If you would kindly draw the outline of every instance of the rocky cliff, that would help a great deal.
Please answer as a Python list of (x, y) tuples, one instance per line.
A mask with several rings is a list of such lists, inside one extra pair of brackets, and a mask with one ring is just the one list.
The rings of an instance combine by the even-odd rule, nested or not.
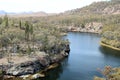
[[(33, 54), (29, 56), (25, 56), (21, 57), (23, 56), (18, 56), (16, 55), (12, 56), (12, 59), (15, 59), (11, 62), (8, 62), (0, 64), (0, 67), (4, 73), (4, 75), (11, 76), (19, 76), (26, 77), (22, 75), (28, 75), (37, 73), (44, 70), (45, 68), (46, 70), (44, 71), (47, 71), (46, 67), (51, 68), (49, 67), (51, 64), (58, 63), (67, 56), (69, 55), (69, 51), (70, 51), (69, 45), (67, 46), (66, 46), (65, 50), (58, 54), (53, 54), (51, 57), (50, 55), (43, 52), (36, 52)], [(42, 77), (44, 76), (40, 76), (38, 77)], [(2, 59), (1, 61), (3, 61)]]

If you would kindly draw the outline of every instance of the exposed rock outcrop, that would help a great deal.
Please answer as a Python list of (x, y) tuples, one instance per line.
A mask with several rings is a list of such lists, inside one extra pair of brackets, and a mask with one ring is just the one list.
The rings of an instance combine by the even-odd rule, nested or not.
[[(29, 56), (28, 58), (30, 59), (26, 59), (24, 62), (24, 60), (20, 62), (16, 62), (16, 64), (12, 63), (14, 64), (10, 64), (12, 65), (6, 63), (6, 65), (1, 65), (0, 68), (2, 68), (4, 70), (5, 74), (5, 75), (16, 76), (20, 76), (32, 74), (39, 72), (45, 69), (46, 72), (47, 68), (46, 70), (47, 66), (49, 68), (50, 65), (55, 63), (59, 63), (62, 59), (69, 55), (69, 51), (70, 51), (69, 45), (67, 45), (65, 49), (65, 50), (58, 54), (54, 54), (51, 56), (45, 53), (42, 53), (38, 51), (36, 54), (32, 55), (32, 57)], [(33, 78), (36, 78), (42, 76), (39, 74), (35, 74), (37, 75), (33, 75)], [(23, 60), (25, 57), (24, 55)]]
[(35, 60), (31, 62), (32, 61), (30, 61), (19, 64), (13, 65), (11, 68), (7, 69), (6, 74), (8, 75), (19, 76), (28, 74), (32, 74), (36, 72), (37, 72), (43, 68), (41, 65), (42, 65), (39, 60)]
[(80, 27), (82, 26), (78, 27), (72, 27), (72, 26), (68, 28), (68, 31), (79, 32), (85, 32), (96, 33), (100, 33), (102, 29), (103, 25), (102, 23), (96, 22), (89, 22), (91, 23), (86, 23), (84, 26), (84, 28)]

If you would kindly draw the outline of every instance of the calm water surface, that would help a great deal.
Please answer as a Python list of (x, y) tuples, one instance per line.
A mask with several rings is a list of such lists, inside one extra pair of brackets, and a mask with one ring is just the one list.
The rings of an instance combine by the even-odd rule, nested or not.
[(97, 68), (104, 68), (105, 65), (109, 65), (115, 67), (116, 67), (120, 66), (120, 53), (116, 51), (103, 47), (100, 47), (99, 43), (100, 41), (100, 36), (96, 34), (84, 33), (78, 33), (70, 32), (66, 37), (70, 42), (70, 47), (71, 49), (69, 57), (62, 61), (61, 65), (57, 68), (48, 72), (47, 75), (48, 76), (44, 79), (42, 80), (93, 80), (93, 77), (96, 76), (102, 76), (97, 70)]

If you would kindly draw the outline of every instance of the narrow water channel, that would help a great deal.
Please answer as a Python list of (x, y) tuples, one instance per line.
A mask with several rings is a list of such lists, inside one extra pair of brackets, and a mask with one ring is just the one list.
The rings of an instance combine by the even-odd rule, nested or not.
[(100, 41), (100, 36), (96, 34), (84, 33), (80, 33), (70, 32), (66, 37), (70, 42), (70, 47), (71, 49), (69, 57), (64, 60), (59, 67), (53, 70), (49, 71), (47, 77), (43, 80), (93, 80), (94, 76), (102, 76), (97, 69), (98, 68), (104, 68), (104, 66), (109, 65), (113, 67), (117, 67), (120, 66), (120, 53), (116, 51), (109, 49), (110, 48), (101, 47), (99, 43)]

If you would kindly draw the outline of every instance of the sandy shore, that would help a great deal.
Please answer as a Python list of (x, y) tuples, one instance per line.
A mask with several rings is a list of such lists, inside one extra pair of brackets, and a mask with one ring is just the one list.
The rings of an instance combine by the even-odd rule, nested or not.
[(102, 42), (100, 42), (100, 45), (110, 48), (115, 50), (120, 51), (120, 49), (109, 45), (105, 44)]

